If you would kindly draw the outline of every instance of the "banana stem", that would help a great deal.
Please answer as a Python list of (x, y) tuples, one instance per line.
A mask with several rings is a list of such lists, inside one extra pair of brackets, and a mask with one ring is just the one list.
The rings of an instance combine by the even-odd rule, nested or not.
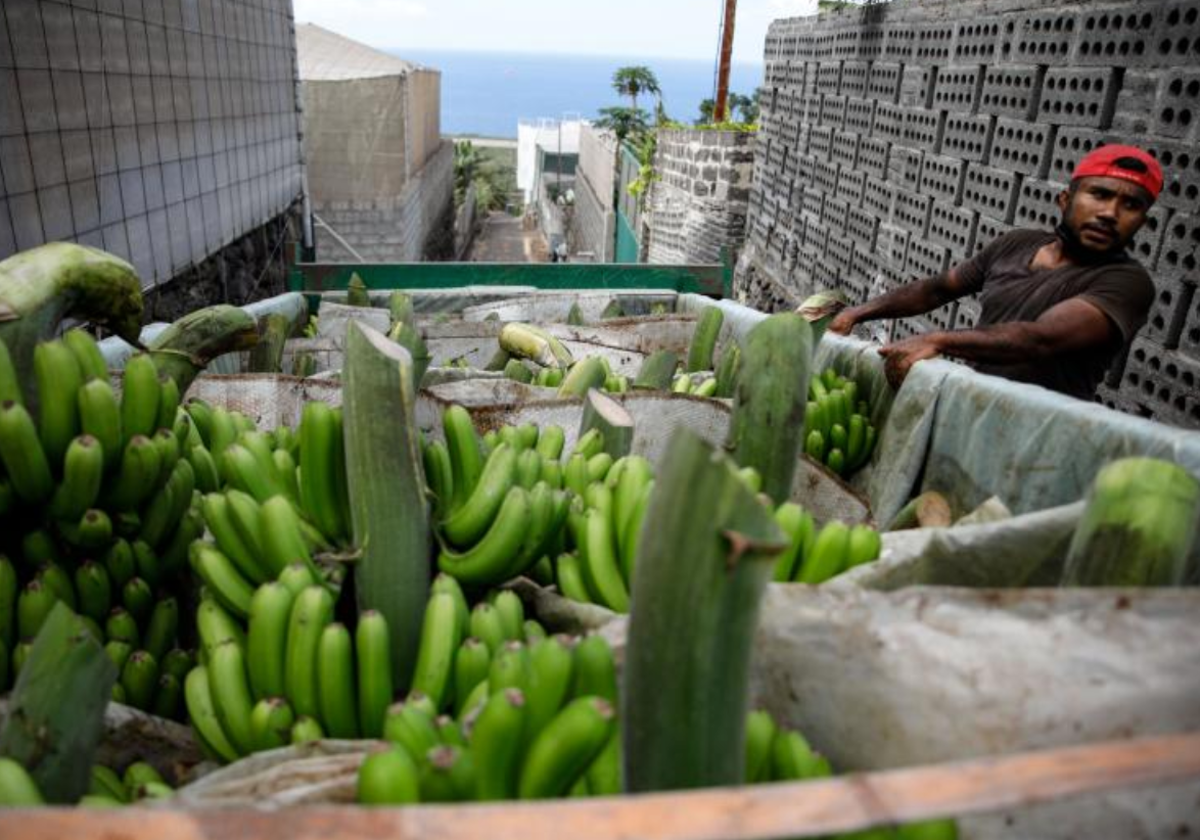
[(150, 344), (148, 349), (158, 371), (173, 377), (181, 394), (185, 393), (194, 379), (214, 359), (224, 354), (249, 349), (255, 346), (260, 338), (254, 319), (242, 309), (223, 304), (197, 310), (182, 317), (163, 330)]

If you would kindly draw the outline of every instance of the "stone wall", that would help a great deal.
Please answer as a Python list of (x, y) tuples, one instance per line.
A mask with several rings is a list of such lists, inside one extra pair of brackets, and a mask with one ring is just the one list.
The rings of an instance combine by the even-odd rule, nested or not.
[[(312, 202), (313, 213), (345, 239), (362, 258), (369, 262), (412, 262), (424, 259), (447, 259), (453, 254), (453, 143), (445, 141), (437, 153), (426, 162), (425, 166), (410, 178), (397, 198), (362, 201)], [(317, 260), (321, 262), (357, 262), (356, 258), (322, 227), (315, 225)]]
[[(1047, 0), (1002, 0), (898, 2), (773, 23), (765, 45), (765, 102), (748, 223), (748, 242), (735, 280), (738, 296), (767, 310), (794, 304), (815, 288), (839, 287), (855, 302), (956, 264), (1014, 226), (1049, 228), (1058, 221), (1053, 201), (1080, 157), (1100, 143), (1129, 142), (1146, 148), (1163, 162), (1168, 184), (1136, 243), (1136, 255), (1151, 272), (1158, 292), (1150, 320), (1135, 341), (1128, 359), (1110, 374), (1098, 397), (1107, 404), (1171, 423), (1200, 427), (1200, 301), (1194, 294), (1200, 275), (1200, 0), (1058, 3)], [(921, 318), (905, 319), (889, 327), (892, 338), (934, 329), (972, 326), (978, 316), (978, 301), (965, 299)]]
[(654, 167), (658, 178), (651, 187), (645, 221), (649, 237), (647, 262), (663, 264), (715, 263), (720, 261), (722, 249), (739, 250), (744, 240), (747, 210), (754, 164), (754, 132), (696, 130), (662, 130), (658, 132)]
[(264, 225), (271, 227), (301, 193), (301, 155), (295, 87), (295, 47), (291, 0), (170, 0), (150, 2), (61, 2), (57, 0), (3, 0), (0, 4), (0, 257), (49, 241), (70, 240), (102, 248), (131, 261), (147, 287), (165, 283)]

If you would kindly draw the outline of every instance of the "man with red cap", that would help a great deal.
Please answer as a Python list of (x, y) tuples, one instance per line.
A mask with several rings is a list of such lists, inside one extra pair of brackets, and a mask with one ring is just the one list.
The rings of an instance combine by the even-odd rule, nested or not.
[(1146, 321), (1155, 290), (1147, 271), (1125, 251), (1163, 187), (1162, 169), (1156, 159), (1136, 146), (1104, 145), (1086, 155), (1075, 168), (1069, 186), (1056, 199), (1063, 218), (1054, 231), (1018, 229), (1001, 236), (970, 259), (935, 277), (923, 279), (843, 311), (830, 324), (829, 330), (844, 334), (864, 321), (921, 315), (967, 295), (978, 294), (982, 310), (976, 328), (928, 333), (880, 347), (889, 380), (897, 387), (915, 362), (941, 355), (964, 360), (979, 371), (1039, 385), (1090, 401), (1107, 368)]

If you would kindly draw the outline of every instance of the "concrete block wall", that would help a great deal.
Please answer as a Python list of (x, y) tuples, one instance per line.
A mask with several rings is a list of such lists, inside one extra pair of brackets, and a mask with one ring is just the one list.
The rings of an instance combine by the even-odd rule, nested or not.
[(568, 247), (572, 257), (597, 262), (610, 262), (614, 259), (616, 220), (614, 202), (617, 144), (613, 134), (585, 123), (580, 126), (578, 162), (575, 169), (575, 203), (566, 232)]
[[(768, 309), (794, 305), (818, 287), (838, 287), (855, 302), (960, 262), (1012, 227), (1052, 227), (1059, 219), (1053, 201), (1079, 158), (1101, 143), (1127, 142), (1145, 147), (1163, 163), (1167, 184), (1133, 250), (1153, 276), (1158, 295), (1149, 322), (1097, 395), (1107, 405), (1174, 424), (1200, 428), (1200, 302), (1195, 293), (1200, 273), (1200, 0), (1062, 3), (1051, 0), (900, 0), (826, 15), (775, 21), (765, 43), (765, 102), (747, 224), (747, 244), (734, 282), (739, 298)], [(966, 299), (925, 317), (883, 326), (890, 337), (974, 324), (979, 303)]]
[[(413, 262), (436, 258), (448, 258), (453, 249), (453, 142), (444, 141), (441, 147), (405, 184), (396, 198), (353, 202), (338, 201), (312, 204), (316, 215), (350, 244), (363, 259), (369, 262)], [(318, 262), (357, 262), (355, 255), (347, 250), (324, 228), (317, 224), (315, 231)]]
[(3, 0), (0, 4), (0, 258), (47, 241), (70, 240), (102, 248), (132, 261), (147, 288), (170, 280), (283, 214), (301, 193), (301, 154), (295, 86), (295, 54), (291, 0), (72, 0)]
[(662, 130), (658, 132), (654, 166), (657, 178), (651, 185), (644, 221), (648, 236), (648, 262), (660, 264), (719, 263), (723, 248), (739, 249), (745, 237), (746, 217), (754, 168), (755, 133), (692, 129), (687, 130)]

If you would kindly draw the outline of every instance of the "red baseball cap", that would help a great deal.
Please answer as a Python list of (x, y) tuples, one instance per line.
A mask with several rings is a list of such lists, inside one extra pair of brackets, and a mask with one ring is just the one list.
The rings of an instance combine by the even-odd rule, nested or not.
[[(1081, 159), (1075, 168), (1071, 180), (1083, 177), (1108, 177), (1121, 179), (1137, 184), (1147, 190), (1155, 200), (1163, 188), (1163, 174), (1159, 162), (1147, 152), (1133, 145), (1102, 145), (1091, 151)], [(1146, 171), (1138, 171), (1121, 166), (1120, 161), (1126, 158), (1136, 160), (1144, 165)]]

